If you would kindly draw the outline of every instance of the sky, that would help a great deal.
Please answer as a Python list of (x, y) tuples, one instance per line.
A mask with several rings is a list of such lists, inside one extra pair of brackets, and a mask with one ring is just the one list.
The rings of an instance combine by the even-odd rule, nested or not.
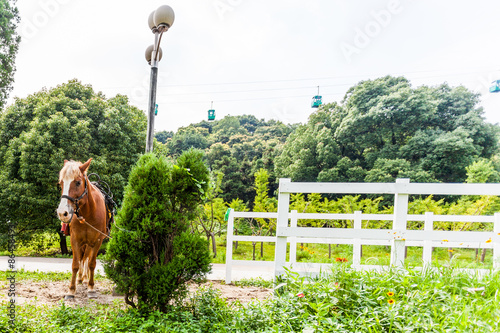
[(17, 56), (15, 82), (8, 103), (16, 97), (23, 98), (45, 87), (49, 89), (75, 78), (111, 98), (117, 94), (127, 95), (131, 104), (143, 111), (147, 110), (151, 68), (145, 60), (145, 50), (155, 39), (147, 24), (149, 14), (161, 5), (170, 5), (175, 13), (175, 22), (161, 39), (163, 57), (159, 64), (157, 97), (158, 111), (155, 121), (155, 131), (172, 131), (207, 119), (207, 111), (213, 106), (218, 120), (227, 115), (253, 115), (259, 119), (273, 119), (288, 123), (305, 123), (312, 112), (311, 98), (319, 92), (325, 103), (340, 102), (348, 89), (361, 81), (390, 75), (407, 77), (415, 88), (422, 85), (435, 86), (446, 82), (452, 86), (462, 85), (480, 94), (486, 121), (500, 124), (500, 93), (494, 94), (488, 92), (489, 83), (500, 78), (500, 36), (498, 28), (500, 0), (467, 1), (463, 0), (301, 0), (144, 0), (18, 0), (17, 5), (22, 19), (18, 29), (22, 39)]

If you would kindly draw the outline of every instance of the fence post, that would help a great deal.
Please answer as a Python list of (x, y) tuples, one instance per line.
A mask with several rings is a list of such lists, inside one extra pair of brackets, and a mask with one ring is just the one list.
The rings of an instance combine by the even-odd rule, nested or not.
[[(361, 242), (359, 238), (355, 238), (353, 241), (353, 263), (354, 267), (358, 268), (360, 266), (361, 262)], [(354, 221), (353, 225), (354, 229), (360, 230), (362, 227), (362, 216), (361, 218), (362, 212), (360, 211), (355, 211), (354, 214)]]
[(500, 241), (498, 235), (500, 235), (500, 213), (495, 213), (494, 216), (494, 225), (493, 229), (494, 233), (494, 239), (497, 239), (494, 241), (493, 248), (493, 268), (500, 268)]
[[(423, 250), (423, 260), (424, 266), (426, 265), (431, 266), (432, 262), (432, 240), (426, 240), (424, 241)], [(434, 216), (433, 212), (425, 212), (424, 231), (433, 231), (433, 224)]]
[[(297, 237), (293, 236), (295, 237), (290, 237), (290, 242), (289, 240), (290, 245), (289, 260), (290, 264), (292, 264), (296, 263), (297, 243)], [(297, 214), (297, 210), (292, 210), (291, 213), (290, 227), (295, 228), (297, 228), (297, 219), (298, 221)]]
[(233, 245), (233, 241), (234, 219), (234, 211), (232, 208), (229, 213), (228, 220), (227, 229), (226, 252), (226, 284), (231, 284), (232, 266)]
[[(401, 193), (400, 194), (398, 190), (395, 194), (394, 205), (394, 210), (393, 231), (403, 231), (407, 229), (408, 198), (410, 196), (406, 193)], [(391, 265), (399, 267), (403, 267), (405, 259), (405, 239), (396, 236), (391, 242)], [(408, 184), (411, 180), (407, 178), (402, 179), (396, 179), (396, 190), (398, 188), (397, 184)]]
[[(277, 222), (276, 231), (278, 236), (278, 230), (282, 227), (288, 227), (290, 193), (283, 193), (282, 188), (283, 184), (292, 182), (290, 178), (281, 178), (279, 182), (278, 206), (277, 217)], [(287, 237), (277, 236), (276, 240), (275, 251), (275, 273), (274, 271), (275, 278), (285, 272), (283, 267), (287, 264), (286, 263)]]

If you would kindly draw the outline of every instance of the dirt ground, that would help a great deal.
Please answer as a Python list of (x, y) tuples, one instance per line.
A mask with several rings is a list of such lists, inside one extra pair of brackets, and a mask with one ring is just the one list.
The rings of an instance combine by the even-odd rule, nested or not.
[[(85, 305), (90, 305), (94, 302), (101, 304), (117, 305), (126, 307), (123, 296), (113, 295), (113, 285), (111, 281), (107, 280), (100, 280), (95, 282), (96, 298), (90, 299), (87, 296), (87, 289), (82, 285), (77, 285), (76, 297), (72, 300), (64, 300), (64, 297), (67, 292), (69, 285), (69, 281), (44, 282), (22, 281), (16, 283), (16, 304), (22, 304), (28, 302), (34, 302), (45, 305), (59, 305), (62, 300), (68, 305), (72, 306)], [(229, 302), (233, 302), (238, 300), (242, 303), (247, 303), (254, 299), (261, 300), (271, 297), (272, 293), (271, 289), (256, 287), (241, 287), (233, 285), (227, 285), (220, 281), (208, 281), (200, 286), (210, 286), (221, 291), (221, 295)], [(0, 301), (7, 300), (8, 291), (7, 286), (0, 284)], [(194, 292), (199, 286), (193, 283), (190, 287), (190, 291)]]

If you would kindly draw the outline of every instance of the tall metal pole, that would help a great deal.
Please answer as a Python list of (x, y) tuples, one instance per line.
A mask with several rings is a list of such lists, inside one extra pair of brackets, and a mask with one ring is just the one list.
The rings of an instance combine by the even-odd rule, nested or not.
[(150, 90), (149, 93), (148, 116), (148, 121), (146, 143), (146, 153), (153, 151), (154, 129), (155, 112), (156, 100), (157, 82), (158, 72), (158, 64), (159, 60), (157, 56), (157, 50), (159, 47), (159, 35), (158, 31), (155, 31), (155, 41), (152, 53), (151, 62)]
[(149, 95), (148, 116), (147, 138), (146, 147), (146, 153), (153, 151), (154, 129), (155, 109), (156, 101), (157, 79), (158, 71), (158, 67), (151, 66), (150, 89)]

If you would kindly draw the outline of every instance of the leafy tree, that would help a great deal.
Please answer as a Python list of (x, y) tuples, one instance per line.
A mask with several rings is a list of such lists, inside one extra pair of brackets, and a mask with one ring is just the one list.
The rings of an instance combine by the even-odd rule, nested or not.
[(275, 169), (277, 177), (288, 177), (295, 181), (390, 181), (399, 176), (411, 177), (413, 182), (463, 182), (466, 178), (466, 167), (480, 158), (490, 159), (498, 150), (498, 127), (485, 122), (482, 109), (477, 107), (479, 96), (461, 86), (452, 88), (446, 84), (434, 87), (425, 86), (413, 88), (405, 77), (387, 77), (364, 81), (349, 89), (340, 105), (335, 103), (325, 105), (311, 115), (307, 124), (300, 127), (290, 135), (276, 160)]
[[(60, 192), (57, 187), (59, 170), (62, 168), (64, 159), (86, 160), (91, 156), (94, 160), (90, 172), (96, 172), (110, 185), (116, 202), (120, 203), (123, 191), (130, 169), (144, 149), (145, 141), (146, 117), (140, 110), (128, 104), (127, 98), (120, 95), (107, 99), (100, 93), (95, 93), (90, 85), (85, 85), (74, 80), (49, 90), (43, 90), (24, 99), (17, 99), (15, 103), (0, 113), (0, 228), (3, 235), (8, 221), (16, 223), (19, 239), (28, 238), (35, 232), (58, 230), (60, 223), (53, 212), (58, 203)], [(65, 238), (61, 235), (61, 251), (65, 249)]]
[(12, 89), (12, 83), (14, 82), (15, 64), (15, 60), (21, 38), (16, 31), (17, 26), (20, 20), (18, 9), (15, 6), (16, 0), (0, 0), (0, 111), (4, 106), (9, 93)]
[(467, 176), (466, 183), (486, 183), (499, 182), (500, 175), (498, 171), (496, 171), (491, 160), (481, 159), (466, 167)]
[(164, 144), (168, 141), (167, 140), (172, 138), (174, 134), (174, 132), (170, 131), (163, 131), (159, 132), (156, 132), (154, 136), (157, 141), (163, 144)]
[(217, 196), (222, 192), (220, 187), (223, 178), (223, 174), (219, 172), (212, 172), (208, 188), (205, 194), (203, 203), (198, 216), (197, 219), (193, 220), (193, 229), (197, 230), (201, 228), (209, 243), (211, 241), (214, 259), (217, 255), (217, 250), (215, 237), (216, 233), (222, 233), (224, 226), (224, 218), (227, 207), (223, 199)]
[(394, 182), (398, 178), (410, 178), (414, 182), (436, 182), (429, 172), (416, 168), (412, 168), (411, 163), (403, 159), (388, 159), (378, 158), (374, 164), (373, 168), (367, 172), (365, 179), (366, 182)]
[(224, 177), (220, 186), (223, 192), (220, 196), (226, 203), (239, 198), (249, 205), (253, 202), (255, 193), (252, 189), (254, 174), (261, 168), (268, 170), (270, 182), (269, 188), (272, 193), (277, 189), (276, 175), (274, 169), (274, 163), (276, 156), (280, 154), (281, 147), (289, 134), (295, 129), (296, 125), (287, 125), (275, 120), (266, 121), (260, 120), (250, 114), (240, 116), (227, 116), (219, 120), (211, 122), (204, 121), (181, 128), (168, 139), (162, 149), (166, 149), (168, 155), (175, 156), (192, 147), (206, 150), (205, 159), (211, 170), (223, 173)]
[[(261, 169), (255, 173), (255, 183), (254, 188), (256, 192), (253, 211), (258, 212), (273, 212), (277, 211), (277, 200), (274, 198), (269, 198), (268, 193), (269, 176), (267, 170)], [(270, 235), (276, 227), (276, 221), (272, 219), (255, 218), (257, 219), (251, 221), (250, 226), (252, 230), (252, 234), (260, 236)], [(253, 260), (255, 260), (255, 250), (256, 242), (252, 242), (253, 248)], [(261, 257), (263, 257), (263, 242), (261, 242)]]
[(210, 145), (207, 139), (208, 133), (207, 129), (202, 128), (186, 127), (188, 128), (183, 128), (173, 135), (171, 139), (167, 140), (166, 144), (170, 152), (174, 156), (179, 156), (182, 152), (191, 149), (189, 148), (201, 149), (205, 149)]
[(187, 282), (193, 279), (202, 277), (210, 271), (210, 259), (206, 241), (197, 235), (189, 232), (189, 220), (194, 218), (197, 206), (202, 202), (202, 197), (208, 186), (208, 170), (202, 161), (201, 152), (190, 150), (179, 157), (176, 164), (172, 164), (164, 157), (158, 157), (151, 153), (142, 156), (130, 173), (129, 182), (126, 189), (123, 205), (116, 218), (116, 227), (112, 231), (105, 260), (105, 272), (116, 284), (118, 289), (125, 294), (126, 303), (144, 312), (159, 310), (163, 312), (167, 312), (173, 301), (180, 302), (188, 294)]

